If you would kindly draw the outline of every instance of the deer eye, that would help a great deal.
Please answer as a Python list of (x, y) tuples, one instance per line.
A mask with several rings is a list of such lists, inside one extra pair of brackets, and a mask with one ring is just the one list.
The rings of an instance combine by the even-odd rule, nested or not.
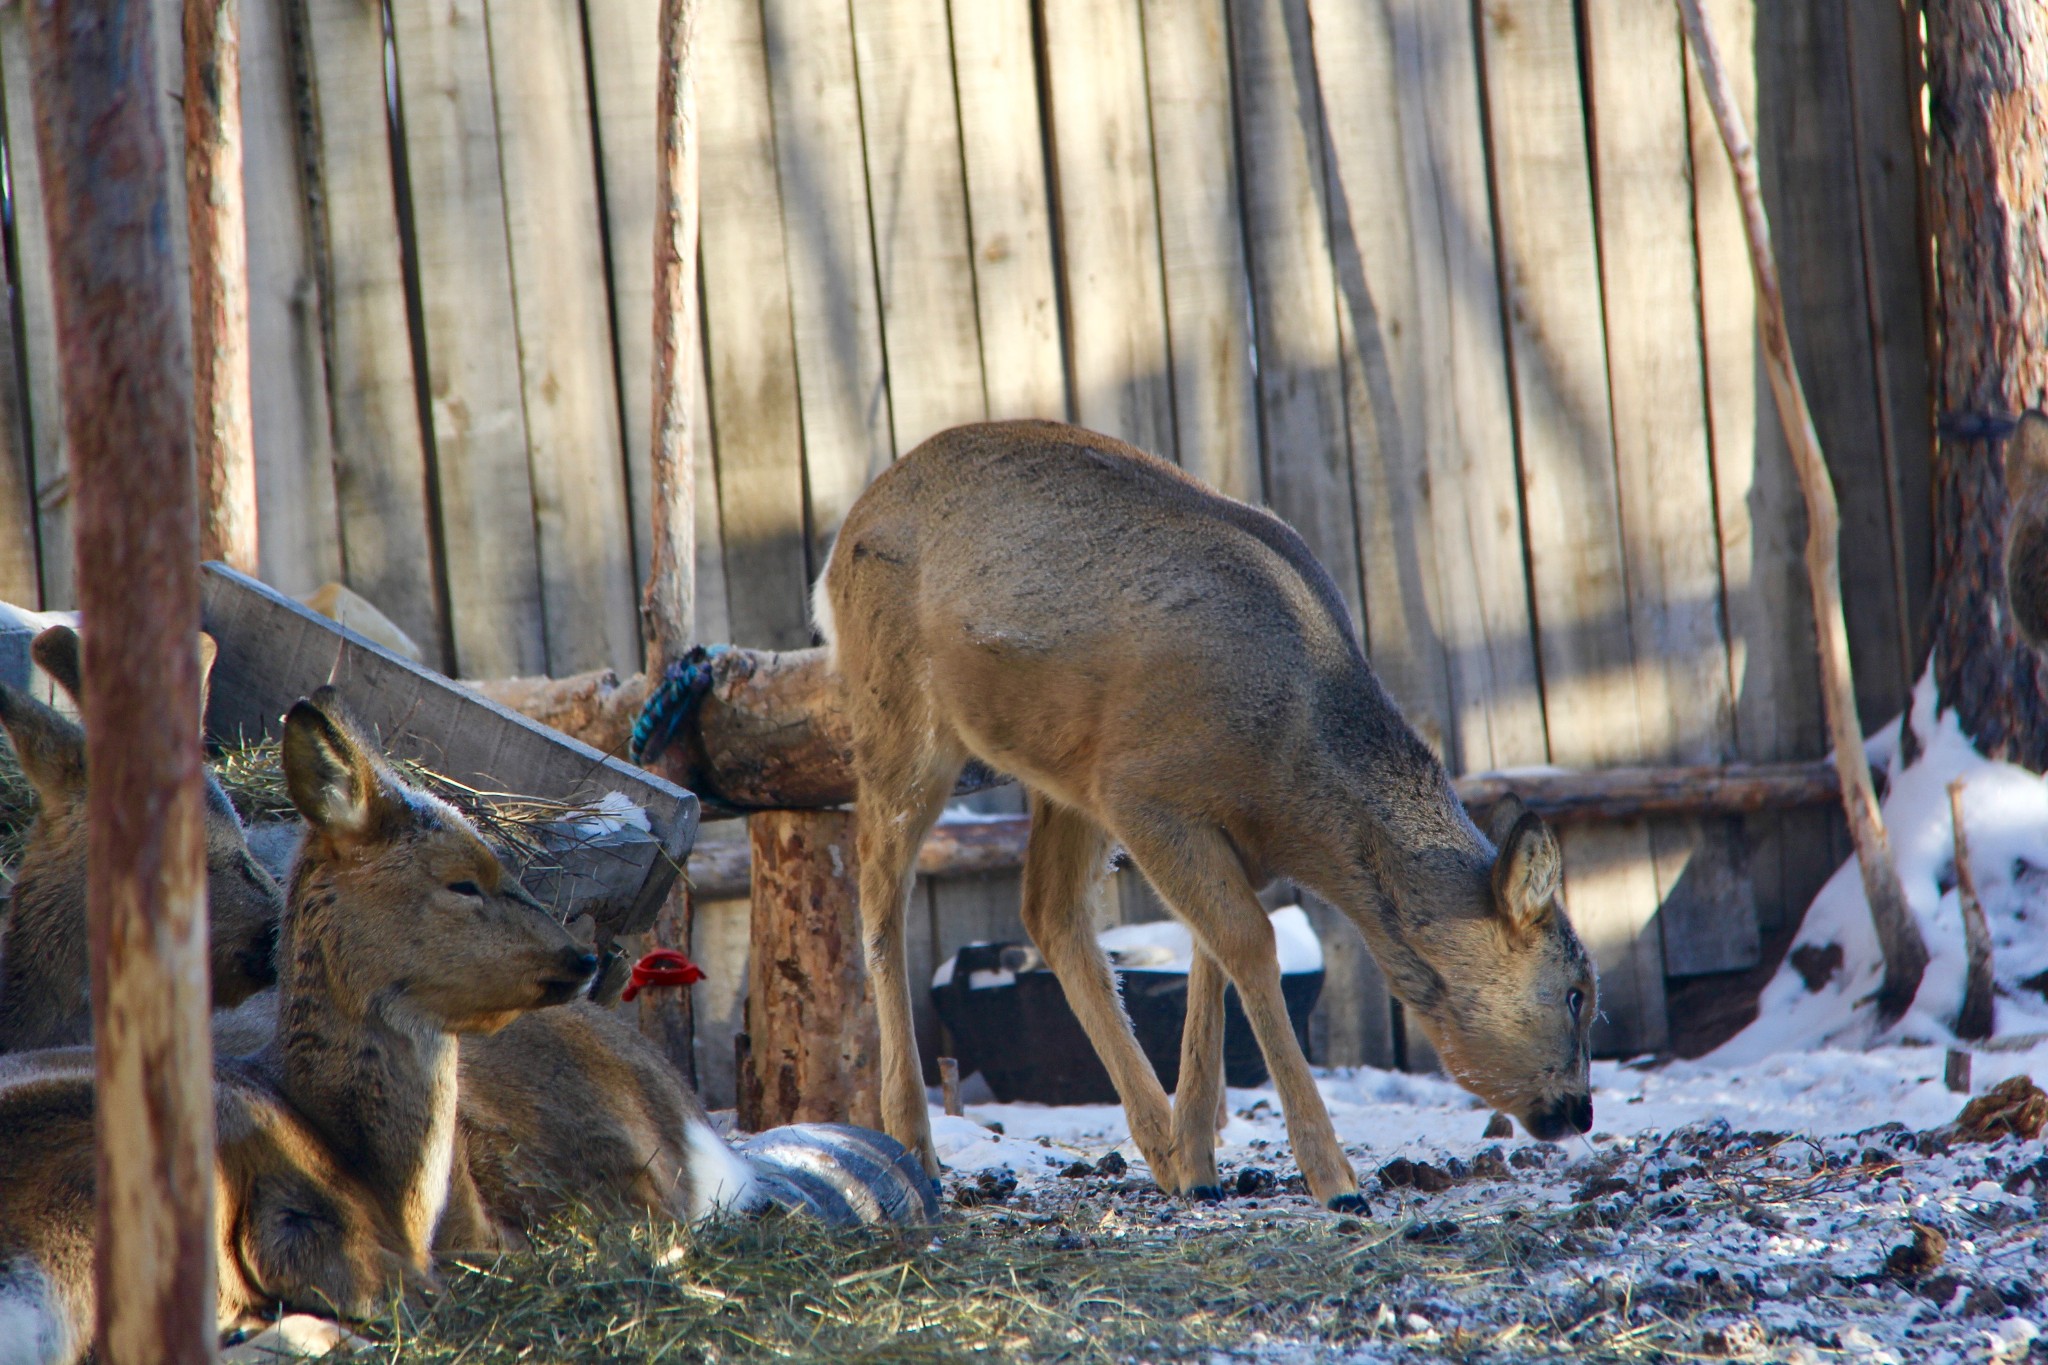
[(1566, 1003), (1574, 1022), (1578, 1021), (1582, 1012), (1584, 1001), (1584, 996), (1582, 991), (1573, 988), (1568, 994)]
[(464, 880), (448, 883), (446, 889), (458, 895), (480, 898), (483, 894), (478, 884), (473, 881)]

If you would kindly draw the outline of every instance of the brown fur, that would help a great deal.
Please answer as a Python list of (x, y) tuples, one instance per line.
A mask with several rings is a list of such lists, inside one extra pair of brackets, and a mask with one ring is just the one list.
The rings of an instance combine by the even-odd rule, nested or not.
[(2036, 649), (2048, 649), (2048, 414), (2032, 410), (2024, 414), (2005, 450), (2005, 477), (2010, 506), (2005, 561), (2006, 585), (2013, 618), (2023, 639)]
[[(14, 883), (0, 947), (0, 1052), (60, 1046), (86, 1041), (91, 1030), (86, 890), (87, 847), (85, 737), (77, 725), (30, 695), (0, 684), (0, 716), (24, 773), (38, 792), (39, 808)], [(274, 880), (249, 853), (242, 827), (224, 793), (209, 775), (207, 782), (206, 825), (211, 982), (215, 1006), (232, 1007), (275, 980), (274, 951), (283, 898)], [(56, 626), (38, 636), (33, 647), (35, 660), (75, 699), (79, 692), (79, 639), (69, 627)], [(201, 636), (202, 678), (213, 659), (213, 641)]]
[[(934, 437), (882, 475), (849, 513), (818, 589), (820, 625), (832, 643), (854, 734), (862, 914), (881, 1021), (885, 1126), (936, 1169), (910, 1016), (902, 924), (918, 847), (970, 756), (1017, 777), (1030, 789), (1033, 826), (1024, 875), (1024, 920), (1119, 1089), (1135, 1137), (1162, 1187), (1207, 1192), (1216, 1182), (1213, 1139), (1221, 1082), (1221, 992), (1234, 981), (1283, 1101), (1295, 1153), (1316, 1196), (1339, 1201), (1357, 1189), (1285, 1014), (1270, 928), (1254, 891), (1269, 876), (1287, 876), (1344, 909), (1364, 934), (1392, 987), (1460, 1082), (1547, 1137), (1590, 1119), (1586, 1049), (1595, 1006), (1592, 967), (1561, 910), (1558, 845), (1539, 820), (1512, 809), (1498, 849), (1471, 824), (1438, 763), (1378, 685), (1337, 590), (1294, 532), (1272, 515), (1218, 495), (1165, 463), (1109, 438), (1052, 422), (1011, 422), (959, 428)], [(1197, 947), (1175, 1117), (1121, 1010), (1087, 911), (1113, 842), (1120, 843), (1194, 933)]]
[[(309, 829), (294, 867), (279, 949), (278, 1033), (264, 1050), (217, 1066), (216, 1095), (220, 1310), (223, 1323), (288, 1307), (365, 1317), (398, 1293), (429, 1283), (435, 1232), (456, 1181), (457, 1033), (496, 1030), (526, 1011), (564, 1002), (588, 984), (596, 961), (519, 889), (461, 815), (395, 781), (325, 689), (314, 701), (298, 703), (287, 719), (283, 748), (288, 788)], [(51, 1065), (0, 1078), (0, 1278), (34, 1265), (55, 1287), (79, 1348), (49, 1359), (76, 1360), (91, 1324), (92, 1080), (83, 1070)]]

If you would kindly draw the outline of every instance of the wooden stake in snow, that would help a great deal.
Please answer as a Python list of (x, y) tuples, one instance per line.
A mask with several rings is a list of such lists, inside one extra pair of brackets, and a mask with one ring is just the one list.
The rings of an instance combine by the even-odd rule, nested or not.
[(41, 0), (27, 7), (35, 102), (75, 503), (78, 595), (86, 626), (83, 706), (90, 768), (88, 891), (97, 1082), (97, 1358), (107, 1365), (195, 1365), (213, 1360), (216, 1324), (212, 1082), (200, 742), (192, 719), (198, 712), (199, 547), (189, 363), (178, 304), (181, 289), (165, 230), (173, 171), (153, 79), (156, 38), (148, 0)]
[(1839, 514), (1830, 477), (1792, 356), (1778, 274), (1758, 178), (1756, 155), (1698, 0), (1679, 1), (1705, 91), (1734, 170), (1759, 302), (1758, 317), (1772, 390), (1806, 504), (1808, 528), (1805, 556), (1826, 710), (1848, 823), (1886, 968), (1876, 1001), (1880, 1027), (1894, 1023), (1913, 1002), (1928, 960), (1927, 949), (1905, 898), (1873, 788), (1856, 711), (1852, 671), (1840, 588), (1838, 554)]
[(237, 0), (183, 0), (185, 157), (193, 347), (193, 417), (201, 502), (201, 554), (249, 574), (258, 573), (258, 515), (251, 406), (246, 230), (243, 186)]
[(1957, 1037), (1970, 1041), (1991, 1037), (1995, 1024), (1994, 983), (1991, 939), (1970, 863), (1963, 814), (1965, 781), (1959, 777), (1947, 785), (1952, 819), (1956, 882), (1961, 917), (1965, 933), (1967, 967), (1964, 996), (1954, 1024)]

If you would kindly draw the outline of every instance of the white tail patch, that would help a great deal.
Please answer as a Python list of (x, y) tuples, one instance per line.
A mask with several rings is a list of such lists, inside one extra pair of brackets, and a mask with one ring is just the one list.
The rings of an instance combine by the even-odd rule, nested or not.
[(689, 1220), (694, 1223), (720, 1212), (747, 1212), (754, 1206), (758, 1178), (750, 1165), (701, 1119), (686, 1119), (685, 1137), (690, 1157), (689, 1169), (690, 1195)]
[(833, 554), (837, 552), (837, 537), (828, 553), (825, 569), (821, 571), (812, 591), (810, 603), (812, 623), (828, 652), (828, 660), (834, 657), (836, 629), (827, 583)]
[(26, 1259), (17, 1259), (0, 1268), (0, 1365), (69, 1365), (84, 1353), (84, 1334), (71, 1318), (55, 1287), (41, 1267)]

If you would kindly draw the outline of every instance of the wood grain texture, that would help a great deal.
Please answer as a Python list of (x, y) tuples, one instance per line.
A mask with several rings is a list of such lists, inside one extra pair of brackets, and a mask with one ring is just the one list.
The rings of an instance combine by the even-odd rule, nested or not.
[(760, 811), (748, 820), (755, 864), (746, 1017), (751, 1046), (748, 1073), (739, 1079), (739, 1122), (753, 1132), (791, 1122), (838, 1122), (880, 1128), (879, 1030), (860, 950), (854, 816), (845, 811)]
[(870, 221), (868, 166), (862, 140), (861, 90), (856, 78), (852, 15), (844, 0), (768, 0), (763, 9), (784, 227), (802, 426), (810, 538), (807, 562), (812, 579), (822, 572), (834, 535), (856, 497), (896, 455)]
[(487, 13), (519, 362), (549, 670), (561, 673), (608, 665), (631, 671), (641, 660), (636, 577), (629, 538), (619, 533), (627, 523), (626, 471), (607, 302), (604, 248), (578, 0), (494, 0)]
[[(41, 601), (41, 573), (38, 561), (33, 459), (24, 389), (19, 381), (21, 359), (18, 339), (10, 317), (0, 333), (0, 599), (35, 611)], [(10, 260), (0, 270), (11, 298), (15, 297), (14, 262)]]
[(4, 88), (8, 160), (16, 248), (12, 281), (19, 294), (26, 380), (23, 398), (29, 471), (36, 512), (41, 605), (46, 610), (76, 606), (69, 451), (65, 440), (49, 245), (43, 199), (43, 179), (36, 137), (27, 32), (23, 6), (0, 7), (0, 88)]
[[(1643, 761), (1714, 764), (1733, 758), (1735, 735), (1727, 643), (1722, 629), (1720, 557), (1713, 519), (1699, 514), (1714, 503), (1713, 475), (1697, 311), (1682, 40), (1677, 13), (1599, 0), (1585, 10), (1600, 265), (1625, 580)], [(1755, 965), (1761, 945), (1739, 826), (1660, 822), (1650, 826), (1666, 970), (1673, 976), (1743, 970)]]
[(946, 0), (852, 0), (853, 24), (877, 273), (889, 370), (890, 409), (897, 452), (906, 452), (940, 430), (986, 417), (965, 189)]
[(810, 642), (800, 403), (763, 34), (757, 7), (737, 4), (708, 4), (698, 22), (702, 49), (721, 55), (701, 65), (698, 105), (702, 134), (700, 259), (725, 580), (741, 588), (729, 594), (730, 639), (767, 648), (797, 648)]
[(243, 8), (241, 40), (243, 152), (247, 234), (249, 357), (261, 577), (290, 594), (305, 593), (343, 577), (321, 295), (297, 129), (300, 95), (284, 6), (258, 3)]
[[(1552, 761), (1585, 766), (1640, 760), (1644, 744), (1607, 379), (1607, 353), (1574, 15), (1569, 0), (1494, 0), (1482, 6), (1480, 22), (1527, 525), (1531, 586), (1542, 666), (1545, 723)], [(1647, 828), (1637, 825), (1568, 832), (1564, 835), (1566, 905), (1600, 972), (1602, 1021), (1593, 1032), (1596, 1050), (1634, 1052), (1658, 1049), (1666, 1037), (1657, 887)]]
[(385, 109), (382, 27), (376, 14), (352, 0), (306, 0), (295, 48), (306, 72), (307, 162), (315, 181), (310, 194), (333, 426), (334, 474), (343, 566), (348, 583), (421, 644), (431, 662), (452, 671), (428, 501), (427, 444), (422, 425), (405, 292), (397, 203)]
[(1440, 755), (1452, 727), (1453, 699), (1442, 637), (1424, 422), (1431, 384), (1441, 378), (1424, 373), (1414, 239), (1406, 199), (1393, 23), (1387, 5), (1310, 2), (1313, 45), (1324, 118), (1327, 203), (1338, 293), (1337, 313), (1365, 607), (1363, 626), (1373, 667), (1410, 722)]
[(1268, 495), (1261, 444), (1249, 270), (1246, 253), (1232, 68), (1229, 6), (1219, 0), (1143, 6), (1146, 69), (1157, 183), (1164, 289), (1174, 373), (1173, 392), (1181, 467), (1227, 495), (1258, 504)]
[(1454, 710), (1442, 744), (1452, 772), (1545, 761), (1546, 743), (1526, 590), (1519, 487), (1481, 113), (1476, 40), (1467, 8), (1414, 0), (1391, 0), (1403, 159), (1414, 246), (1420, 364), (1431, 378), (1421, 416), (1431, 489), (1458, 489), (1460, 493), (1430, 500), (1442, 616), (1437, 626), (1446, 655)]
[(438, 518), (455, 665), (461, 672), (486, 676), (547, 671), (547, 638), (506, 212), (484, 0), (432, 0), (394, 8), (393, 23), (424, 344)]
[(1066, 420), (1069, 412), (1052, 241), (1052, 210), (1043, 145), (1043, 121), (1030, 0), (951, 0), (952, 39), (985, 393), (990, 420), (1032, 417)]
[(1178, 458), (1149, 113), (1145, 89), (1142, 24), (1137, 0), (1046, 0), (1042, 10), (1061, 261), (1065, 277), (1071, 396), (1076, 421), (1168, 459)]

